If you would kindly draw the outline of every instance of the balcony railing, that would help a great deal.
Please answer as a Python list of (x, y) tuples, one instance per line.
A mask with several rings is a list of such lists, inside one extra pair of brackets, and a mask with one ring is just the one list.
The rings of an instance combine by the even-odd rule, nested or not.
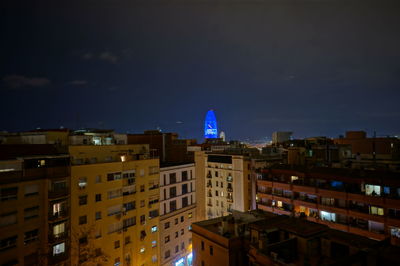
[(50, 243), (57, 242), (63, 240), (67, 237), (68, 233), (66, 232), (62, 232), (64, 233), (56, 234), (58, 235), (49, 234), (48, 238)]
[(62, 189), (50, 190), (48, 193), (48, 198), (55, 199), (53, 198), (58, 198), (67, 196), (69, 192), (68, 188), (64, 188)]
[(51, 212), (49, 213), (48, 218), (50, 220), (55, 220), (63, 218), (68, 216), (68, 210), (66, 209), (55, 213)]

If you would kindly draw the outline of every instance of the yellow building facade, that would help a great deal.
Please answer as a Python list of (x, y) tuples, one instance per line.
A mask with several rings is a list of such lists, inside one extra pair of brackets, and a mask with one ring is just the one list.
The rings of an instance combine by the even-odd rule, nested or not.
[(109, 145), (105, 146), (81, 145), (79, 146), (68, 146), (72, 164), (71, 170), (71, 265), (91, 265), (98, 263), (105, 265), (159, 265), (159, 249), (159, 160), (149, 158), (149, 145)]

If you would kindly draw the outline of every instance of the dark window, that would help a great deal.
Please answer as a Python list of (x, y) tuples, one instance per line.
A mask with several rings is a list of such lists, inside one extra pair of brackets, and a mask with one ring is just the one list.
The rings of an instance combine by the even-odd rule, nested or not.
[(170, 256), (170, 250), (169, 250), (165, 252), (165, 258), (169, 258)]
[(176, 200), (172, 200), (174, 201), (170, 201), (170, 212), (177, 210), (176, 209)]
[(182, 207), (184, 207), (188, 206), (188, 199), (189, 198), (185, 197), (183, 198), (182, 199)]
[(176, 197), (176, 187), (171, 187), (170, 190), (170, 198)]
[(214, 247), (210, 246), (210, 255), (213, 255), (213, 248)]
[(85, 196), (79, 196), (79, 205), (86, 205), (87, 203), (87, 195), (83, 195)]
[(201, 250), (204, 250), (204, 243), (205, 242), (201, 241)]
[(95, 220), (100, 220), (101, 218), (101, 212), (99, 211), (100, 212), (96, 212), (95, 215)]
[(181, 222), (184, 222), (184, 216), (181, 216)]
[(96, 194), (95, 197), (95, 201), (97, 202), (101, 201), (101, 194)]
[(79, 223), (80, 225), (88, 223), (87, 222), (87, 217), (85, 214), (84, 216), (80, 216), (79, 219)]
[(86, 236), (84, 237), (79, 238), (79, 243), (80, 245), (84, 245), (88, 243), (88, 240)]
[(166, 222), (164, 225), (165, 230), (166, 229), (170, 227), (170, 222)]
[(179, 221), (179, 219), (177, 218), (175, 218), (175, 225), (177, 225)]
[(183, 184), (182, 187), (182, 194), (184, 194), (188, 193), (188, 185), (187, 184)]
[(175, 253), (179, 252), (179, 247), (178, 244), (175, 248)]
[(3, 251), (7, 249), (13, 248), (16, 247), (17, 243), (17, 236), (13, 236), (1, 240), (0, 243), (0, 250)]
[(170, 173), (169, 178), (170, 176), (170, 180), (169, 184), (173, 184), (176, 183), (176, 173)]
[(1, 188), (0, 191), (0, 197), (1, 201), (14, 200), (18, 199), (17, 198), (18, 191), (18, 187), (13, 187), (9, 188)]
[(178, 238), (179, 236), (179, 234), (177, 230), (175, 233), (175, 238)]
[(118, 240), (116, 241), (114, 241), (114, 248), (116, 249), (120, 247), (120, 241)]
[(188, 172), (186, 171), (182, 171), (182, 181), (187, 181), (188, 179)]
[(145, 185), (141, 185), (140, 188), (140, 192), (144, 192), (145, 190)]
[(146, 215), (141, 215), (140, 217), (140, 221), (141, 225), (145, 224), (146, 221), (145, 216)]
[(168, 236), (166, 236), (165, 239), (165, 243), (168, 243), (170, 241), (170, 237)]

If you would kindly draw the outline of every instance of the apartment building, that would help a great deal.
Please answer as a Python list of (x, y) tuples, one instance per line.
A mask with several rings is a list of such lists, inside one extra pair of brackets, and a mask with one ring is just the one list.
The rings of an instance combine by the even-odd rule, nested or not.
[(192, 235), (190, 231), (191, 225), (196, 220), (196, 208), (195, 165), (192, 163), (183, 163), (181, 164), (163, 164), (160, 170), (160, 219), (161, 265), (172, 265), (177, 266), (192, 265)]
[(198, 220), (210, 219), (216, 217), (223, 216), (229, 214), (232, 210), (245, 211), (249, 210), (251, 207), (252, 189), (251, 184), (251, 162), (248, 156), (242, 155), (234, 155), (227, 153), (207, 153), (203, 151), (201, 152), (196, 152), (195, 158), (196, 166), (196, 176), (198, 177), (196, 181), (197, 192), (199, 196), (198, 207)]
[(70, 233), (69, 182), (69, 156), (65, 154), (60, 154), (50, 145), (0, 145), (0, 258), (0, 262), (4, 265), (69, 265), (69, 252), (70, 246), (69, 237)]
[(392, 243), (398, 245), (400, 241), (400, 181), (398, 173), (385, 172), (350, 169), (328, 168), (305, 168), (281, 165), (258, 171), (257, 190), (257, 205), (258, 209), (279, 214), (301, 216), (311, 221), (327, 225), (332, 228), (379, 240), (390, 238)]
[(96, 263), (107, 265), (159, 265), (159, 259), (159, 176), (159, 160), (155, 158), (150, 158), (148, 145), (77, 145), (68, 147), (71, 158), (71, 217), (74, 217), (71, 221), (71, 260), (72, 264), (92, 265)]

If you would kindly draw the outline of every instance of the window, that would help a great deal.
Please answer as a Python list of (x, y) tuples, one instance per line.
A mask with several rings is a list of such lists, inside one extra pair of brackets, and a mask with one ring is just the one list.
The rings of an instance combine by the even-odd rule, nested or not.
[(181, 216), (180, 220), (182, 221), (180, 222), (184, 222), (184, 216)]
[(185, 197), (183, 198), (182, 199), (182, 208), (189, 206), (188, 205), (188, 199), (189, 198)]
[(111, 173), (107, 174), (107, 181), (121, 180), (122, 177), (121, 172), (116, 172), (118, 173)]
[(144, 192), (145, 190), (145, 185), (140, 185), (140, 192)]
[(181, 229), (181, 235), (184, 235), (184, 229)]
[(152, 226), (151, 231), (152, 233), (157, 232), (158, 229), (157, 226)]
[(165, 253), (164, 258), (165, 256), (165, 260), (166, 259), (170, 257), (170, 250), (167, 250)]
[(31, 242), (38, 240), (38, 231), (40, 230), (36, 229), (31, 231), (25, 232), (24, 237), (24, 243), (25, 245)]
[(210, 246), (210, 255), (213, 255), (213, 246)]
[(181, 244), (181, 250), (184, 250), (185, 249), (185, 245), (183, 241)]
[(215, 171), (215, 177), (218, 177), (218, 171)]
[(39, 206), (33, 206), (35, 207), (25, 208), (24, 211), (24, 220), (27, 220), (35, 218), (39, 216)]
[(157, 262), (157, 255), (153, 255), (152, 257), (152, 261), (153, 263)]
[(169, 194), (170, 198), (176, 197), (177, 193), (176, 192), (176, 187), (172, 187), (169, 189), (170, 195)]
[(65, 231), (65, 222), (58, 224), (53, 226), (53, 236), (56, 238), (60, 237), (61, 236), (62, 236)]
[(87, 236), (83, 237), (82, 236), (79, 240), (79, 244), (82, 245), (86, 245), (88, 242)]
[(66, 210), (66, 203), (65, 201), (63, 202), (54, 203), (52, 206), (53, 212), (53, 216), (59, 217), (57, 216), (62, 216)]
[(168, 243), (170, 240), (170, 236), (169, 235), (165, 237), (165, 243)]
[(216, 187), (218, 187), (218, 181), (216, 181)]
[(87, 222), (87, 217), (85, 214), (84, 216), (80, 216), (79, 219), (79, 225), (86, 224)]
[(218, 191), (217, 189), (215, 192), (215, 196), (219, 196)]
[(188, 193), (188, 184), (183, 184), (182, 187), (182, 194), (184, 194)]
[(25, 197), (34, 196), (39, 194), (39, 186), (38, 184), (35, 184), (31, 185), (26, 185), (25, 188)]
[(17, 199), (18, 191), (18, 187), (12, 187), (8, 188), (1, 188), (0, 191), (0, 200), (3, 201), (11, 200), (15, 200)]
[(101, 194), (96, 194), (95, 196), (95, 200), (96, 202), (100, 202), (101, 200)]
[(108, 195), (108, 199), (112, 199), (117, 198), (122, 196), (122, 189), (120, 188), (118, 189), (112, 190), (107, 192)]
[(177, 230), (175, 233), (175, 238), (178, 238), (179, 236), (179, 232)]
[(320, 211), (320, 215), (322, 220), (324, 220), (334, 222), (336, 221), (336, 214), (334, 213), (326, 212), (324, 211)]
[(86, 177), (82, 177), (80, 178), (79, 178), (78, 182), (78, 186), (80, 189), (84, 189), (87, 185), (87, 179)]
[(0, 244), (0, 251), (1, 251), (16, 247), (17, 243), (17, 237), (16, 235), (14, 236), (3, 239), (1, 239)]
[(365, 194), (371, 196), (380, 196), (381, 194), (381, 186), (376, 185), (372, 185), (366, 184), (365, 187)]
[(135, 208), (135, 201), (131, 201), (133, 202), (124, 203), (123, 205), (124, 211), (127, 211), (125, 212), (132, 210), (136, 209)]
[(95, 220), (100, 220), (102, 218), (101, 215), (101, 211), (97, 212), (95, 214)]
[(192, 212), (190, 212), (189, 214), (188, 212), (188, 217), (189, 219), (192, 218)]
[(87, 203), (87, 195), (82, 195), (84, 196), (79, 196), (79, 204), (80, 206), (88, 204)]
[(95, 238), (97, 239), (101, 237), (102, 236), (100, 228), (99, 230), (98, 228), (95, 232)]
[(131, 241), (130, 236), (126, 236), (125, 239), (125, 244), (129, 244)]
[(188, 172), (186, 171), (182, 171), (182, 181), (187, 181), (188, 179)]
[(101, 248), (96, 248), (95, 251), (95, 256), (97, 257), (101, 256), (102, 252)]
[(175, 218), (175, 224), (176, 226), (179, 222), (179, 219), (177, 218)]
[(205, 247), (204, 242), (205, 241), (201, 241), (201, 250), (205, 251), (204, 250), (204, 245)]
[(144, 169), (140, 169), (140, 176), (144, 176), (145, 174), (145, 170)]
[(374, 215), (378, 215), (382, 216), (384, 215), (384, 211), (383, 208), (372, 206), (370, 206), (370, 214)]
[(146, 201), (142, 200), (140, 202), (140, 207), (144, 207), (145, 206), (145, 202)]
[(177, 210), (176, 209), (176, 200), (172, 200), (174, 201), (170, 201), (170, 212)]
[(164, 229), (168, 229), (170, 226), (170, 222), (166, 222), (164, 225)]
[(176, 173), (170, 173), (169, 176), (170, 181), (169, 184), (175, 184), (176, 182)]
[(95, 178), (95, 183), (101, 183), (101, 176), (99, 175), (98, 174)]
[(120, 241), (118, 240), (116, 241), (114, 241), (114, 249), (116, 249), (120, 247)]
[(177, 244), (175, 247), (175, 253), (178, 253), (179, 251), (179, 246)]
[(147, 222), (146, 221), (145, 215), (141, 215), (140, 218), (140, 224), (143, 225)]
[(157, 241), (155, 240), (153, 241), (152, 242), (152, 248), (153, 248), (157, 246)]
[(56, 245), (53, 246), (53, 256), (55, 256), (61, 254), (65, 252), (65, 242), (61, 242), (63, 243), (60, 243)]

